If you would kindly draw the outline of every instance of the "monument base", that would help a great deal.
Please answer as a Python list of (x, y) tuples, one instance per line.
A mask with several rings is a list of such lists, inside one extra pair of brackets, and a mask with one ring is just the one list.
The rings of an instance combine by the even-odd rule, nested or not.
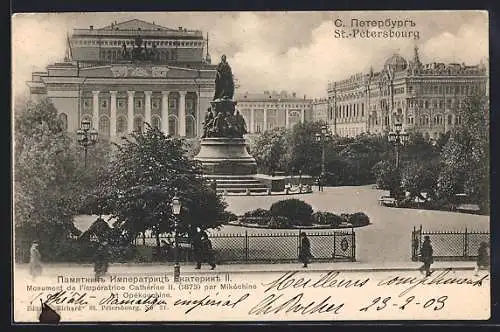
[(195, 159), (201, 162), (202, 164), (204, 174), (209, 175), (255, 175), (257, 172), (257, 165), (255, 159), (247, 152), (245, 139), (241, 138), (205, 138), (201, 140), (201, 149)]

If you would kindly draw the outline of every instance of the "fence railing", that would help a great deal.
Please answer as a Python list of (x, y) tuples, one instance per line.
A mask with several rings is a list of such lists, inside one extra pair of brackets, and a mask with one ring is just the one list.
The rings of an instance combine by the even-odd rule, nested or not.
[[(297, 262), (300, 244), (300, 235), (302, 231), (295, 232), (271, 233), (251, 233), (246, 232), (235, 234), (214, 234), (210, 236), (217, 263), (272, 263)], [(349, 231), (318, 232), (308, 231), (306, 233), (310, 241), (311, 251), (313, 256), (312, 261), (355, 261), (355, 234), (353, 230)], [(194, 258), (191, 246), (187, 238), (180, 239), (179, 252), (180, 261), (192, 262)], [(172, 245), (164, 260), (171, 262), (174, 258), (174, 236), (160, 236), (160, 241), (164, 240)], [(147, 236), (144, 243), (148, 246), (156, 246), (156, 238), (152, 236)], [(137, 244), (143, 243), (143, 237), (137, 239)]]
[(466, 228), (462, 231), (424, 231), (420, 225), (420, 228), (414, 228), (412, 232), (412, 261), (418, 261), (421, 247), (424, 240), (425, 236), (429, 236), (433, 250), (433, 256), (434, 260), (439, 260), (443, 261), (448, 260), (475, 260), (478, 254), (478, 250), (481, 242), (490, 243), (490, 232), (482, 231), (471, 231)]

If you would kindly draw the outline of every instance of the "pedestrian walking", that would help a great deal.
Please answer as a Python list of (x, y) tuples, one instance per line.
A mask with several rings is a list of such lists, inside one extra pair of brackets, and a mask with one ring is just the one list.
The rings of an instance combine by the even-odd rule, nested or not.
[(424, 239), (420, 252), (420, 259), (423, 264), (419, 269), (419, 270), (422, 274), (423, 273), (425, 269), (425, 275), (427, 276), (431, 276), (430, 267), (433, 262), (433, 250), (429, 236), (425, 236)]
[(203, 257), (204, 257), (206, 262), (211, 266), (211, 270), (214, 270), (216, 266), (215, 261), (215, 257), (211, 241), (206, 233), (205, 234), (202, 238), (203, 253)]
[(303, 267), (306, 268), (308, 267), (308, 264), (312, 256), (310, 248), (310, 242), (305, 232), (300, 233), (300, 238), (299, 257), (299, 261), (303, 263)]
[(94, 256), (94, 266), (95, 278), (97, 279), (103, 276), (107, 273), (109, 265), (109, 250), (107, 241), (104, 240), (99, 244)]
[(488, 245), (485, 241), (481, 242), (478, 250), (478, 254), (476, 262), (476, 266), (475, 268), (474, 275), (477, 276), (479, 272), (480, 269), (488, 269), (490, 260), (489, 258)]
[(318, 191), (322, 191), (321, 185), (321, 181), (319, 177), (317, 177), (315, 181), (316, 186), (317, 184)]
[(42, 271), (41, 259), (41, 255), (39, 251), (39, 245), (37, 241), (34, 241), (31, 246), (30, 251), (30, 253), (29, 272), (33, 279), (33, 281), (37, 277), (41, 275)]
[(196, 269), (200, 269), (203, 261), (203, 247), (202, 238), (207, 234), (203, 231), (198, 227), (197, 227), (192, 237), (192, 245), (194, 258), (196, 262)]

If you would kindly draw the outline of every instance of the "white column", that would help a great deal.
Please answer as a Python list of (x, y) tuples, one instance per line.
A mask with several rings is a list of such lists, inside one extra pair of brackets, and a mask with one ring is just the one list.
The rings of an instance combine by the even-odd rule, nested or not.
[(249, 132), (252, 133), (254, 133), (254, 126), (255, 110), (253, 109), (251, 109), (250, 126)]
[(186, 136), (186, 120), (185, 105), (185, 101), (186, 91), (180, 91), (179, 94), (180, 94), (179, 105), (179, 136), (184, 137)]
[(161, 128), (162, 132), (166, 135), (169, 135), (169, 121), (168, 100), (168, 96), (169, 92), (167, 91), (162, 91), (161, 112)]
[(111, 98), (110, 111), (110, 136), (112, 137), (116, 136), (117, 111), (117, 100), (116, 102), (117, 91), (110, 91)]
[(288, 109), (285, 109), (285, 128), (289, 128), (289, 114)]
[(149, 125), (153, 125), (151, 123), (151, 99), (152, 91), (144, 91), (145, 97), (145, 122), (149, 124)]
[[(304, 123), (305, 123), (305, 111), (303, 108), (301, 111), (301, 122)], [(328, 118), (328, 111), (329, 111), (327, 108), (327, 120)]]
[(128, 116), (127, 114), (128, 120), (128, 132), (131, 133), (134, 131), (133, 124), (134, 126), (134, 97), (135, 91), (127, 91), (128, 97), (128, 104), (127, 102), (128, 110)]
[(92, 119), (92, 127), (97, 130), (99, 129), (99, 91), (92, 91), (93, 97)]
[(263, 131), (266, 131), (267, 129), (267, 109), (264, 109), (264, 113), (263, 126), (264, 126)]

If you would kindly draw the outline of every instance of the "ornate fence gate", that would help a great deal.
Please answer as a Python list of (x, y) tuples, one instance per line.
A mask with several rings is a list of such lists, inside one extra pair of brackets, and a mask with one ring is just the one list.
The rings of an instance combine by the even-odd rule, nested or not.
[(490, 242), (490, 233), (485, 231), (470, 231), (466, 227), (464, 231), (424, 231), (420, 225), (420, 228), (414, 228), (412, 232), (412, 261), (418, 261), (421, 246), (425, 237), (429, 235), (433, 249), (433, 254), (434, 260), (439, 260), (443, 261), (450, 260), (472, 260), (476, 259), (478, 253), (478, 249), (481, 242)]
[[(248, 232), (235, 234), (215, 234), (209, 236), (218, 262), (227, 264), (234, 263), (272, 263), (297, 262), (300, 243), (301, 230), (294, 232), (254, 233), (252, 234)], [(318, 231), (305, 231), (308, 237), (311, 245), (312, 261), (329, 261), (333, 262), (340, 261), (355, 261), (355, 252), (356, 248), (354, 230), (348, 231), (330, 231), (326, 232)], [(191, 262), (193, 259), (192, 249), (188, 241), (182, 240), (179, 254), (181, 261)], [(169, 243), (173, 243), (173, 237), (169, 236), (164, 236), (159, 239), (165, 240)], [(168, 261), (173, 260), (173, 255), (167, 257)]]

